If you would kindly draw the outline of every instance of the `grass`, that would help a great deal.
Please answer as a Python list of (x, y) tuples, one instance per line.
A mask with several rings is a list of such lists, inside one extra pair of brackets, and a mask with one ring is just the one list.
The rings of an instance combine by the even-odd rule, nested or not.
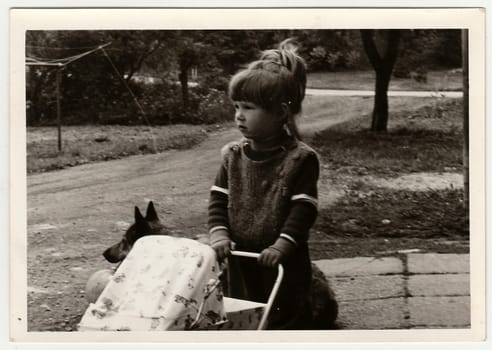
[(331, 207), (319, 211), (317, 220), (310, 237), (310, 250), (313, 259), (342, 258), (361, 256), (395, 256), (402, 250), (416, 249), (420, 252), (447, 253), (469, 253), (469, 222), (463, 202), (463, 190), (451, 189), (436, 191), (423, 191), (393, 190), (374, 188), (362, 196), (359, 190), (349, 190), (343, 198)]
[(363, 237), (415, 237), (429, 239), (441, 237), (456, 238), (466, 237), (468, 233), (466, 218), (462, 201), (463, 197), (462, 190), (454, 189), (422, 191), (394, 190), (379, 188), (374, 188), (363, 196), (359, 190), (349, 190), (343, 199), (337, 205), (335, 210), (326, 208), (327, 212), (320, 215), (321, 219), (317, 222), (317, 229), (326, 232), (335, 232), (340, 236)]
[[(374, 71), (352, 71), (350, 72), (313, 72), (308, 75), (307, 84), (309, 88), (341, 89), (350, 90), (374, 90), (375, 79), (375, 75)], [(428, 72), (426, 83), (418, 82), (413, 79), (391, 78), (389, 89), (407, 91), (413, 90), (420, 91), (457, 91), (462, 89), (462, 73), (453, 71), (439, 70), (441, 71), (432, 71)]]
[(357, 256), (395, 255), (401, 249), (416, 248), (422, 251), (468, 253), (469, 224), (467, 210), (463, 203), (463, 190), (459, 188), (449, 188), (441, 190), (414, 191), (407, 189), (391, 189), (363, 181), (363, 177), (385, 178), (402, 176), (414, 172), (462, 172), (462, 104), (460, 100), (447, 100), (414, 109), (400, 111), (390, 116), (391, 122), (387, 133), (374, 134), (367, 131), (369, 118), (360, 117), (316, 134), (310, 143), (319, 151), (324, 165), (321, 176), (329, 178), (335, 184), (344, 188), (343, 196), (328, 208), (321, 209), (311, 235), (311, 250), (314, 259)]
[(42, 127), (27, 127), (27, 173), (34, 173), (60, 169), (92, 162), (116, 159), (132, 155), (154, 153), (154, 139), (157, 152), (172, 149), (184, 149), (192, 147), (206, 138), (207, 134), (203, 127), (187, 125), (174, 125), (172, 126), (164, 126), (152, 127), (151, 132), (148, 127), (140, 126), (71, 126), (62, 128), (62, 151), (58, 153), (57, 144), (57, 133), (56, 128)]
[(462, 170), (462, 160), (463, 139), (462, 130), (462, 105), (461, 100), (450, 100), (445, 102), (441, 101), (438, 106), (424, 106), (417, 110), (407, 111), (399, 111), (391, 115), (387, 133), (373, 133), (369, 131), (370, 118), (360, 117), (321, 132), (317, 133), (311, 142), (321, 152), (324, 162), (332, 171), (341, 172), (349, 172), (355, 169), (361, 170), (365, 173), (389, 176), (396, 176), (405, 173), (429, 171), (436, 172), (442, 172), (448, 169)]

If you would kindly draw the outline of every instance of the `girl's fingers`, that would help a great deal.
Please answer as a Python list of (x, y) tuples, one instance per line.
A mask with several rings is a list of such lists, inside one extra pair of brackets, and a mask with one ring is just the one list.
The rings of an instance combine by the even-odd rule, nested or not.
[(230, 253), (230, 242), (224, 242), (226, 243), (219, 244), (214, 247), (213, 247), (216, 252), (216, 253), (218, 260), (222, 260), (226, 258)]
[(261, 252), (260, 257), (259, 256), (258, 260), (261, 265), (268, 266), (268, 262), (269, 258), (268, 254), (268, 250), (265, 249), (265, 250)]
[(258, 262), (262, 265), (268, 267), (276, 267), (279, 261), (279, 257), (274, 253), (268, 250), (264, 250), (260, 255), (258, 259)]
[(258, 263), (261, 265), (266, 265), (265, 251), (263, 251), (258, 258)]
[(228, 250), (229, 250), (227, 246), (224, 246), (221, 251), (222, 260), (223, 259), (225, 259), (228, 255)]
[(229, 257), (230, 252), (230, 248), (228, 245), (224, 247), (223, 252), (224, 257), (225, 259), (228, 255)]

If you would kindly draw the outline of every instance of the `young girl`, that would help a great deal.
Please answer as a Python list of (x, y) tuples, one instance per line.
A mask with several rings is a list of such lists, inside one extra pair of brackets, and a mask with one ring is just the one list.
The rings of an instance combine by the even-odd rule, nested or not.
[(229, 94), (235, 108), (235, 122), (244, 139), (227, 144), (222, 150), (223, 163), (212, 186), (209, 207), (209, 229), (212, 245), (219, 259), (223, 259), (229, 255), (232, 241), (236, 244), (235, 249), (261, 253), (258, 260), (238, 259), (231, 268), (231, 296), (266, 302), (277, 272), (276, 266), (281, 262), (285, 269), (285, 275), (269, 318), (269, 329), (306, 329), (312, 326), (312, 315), (309, 294), (312, 272), (307, 242), (309, 231), (317, 216), (317, 183), (319, 172), (319, 162), (316, 152), (300, 140), (294, 117), (300, 113), (306, 85), (306, 65), (289, 41), (285, 41), (276, 49), (265, 51), (258, 60), (251, 63), (248, 68), (236, 74), (230, 81)]

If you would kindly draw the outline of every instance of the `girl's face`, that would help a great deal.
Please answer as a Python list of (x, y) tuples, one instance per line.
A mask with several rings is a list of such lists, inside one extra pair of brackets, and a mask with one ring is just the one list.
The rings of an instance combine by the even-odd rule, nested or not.
[(240, 101), (235, 101), (233, 102), (235, 109), (235, 119), (236, 125), (244, 137), (259, 142), (266, 141), (282, 133), (285, 118), (276, 113), (270, 112), (252, 102)]

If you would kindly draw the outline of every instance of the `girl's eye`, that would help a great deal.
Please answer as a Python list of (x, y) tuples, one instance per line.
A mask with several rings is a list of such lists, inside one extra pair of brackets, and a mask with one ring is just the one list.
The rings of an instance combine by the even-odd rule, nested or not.
[(253, 110), (257, 108), (257, 106), (255, 104), (242, 102), (238, 102), (233, 104), (235, 109), (237, 110), (238, 109)]
[(245, 104), (244, 107), (246, 109), (253, 110), (251, 109), (256, 109), (256, 106), (252, 104)]

